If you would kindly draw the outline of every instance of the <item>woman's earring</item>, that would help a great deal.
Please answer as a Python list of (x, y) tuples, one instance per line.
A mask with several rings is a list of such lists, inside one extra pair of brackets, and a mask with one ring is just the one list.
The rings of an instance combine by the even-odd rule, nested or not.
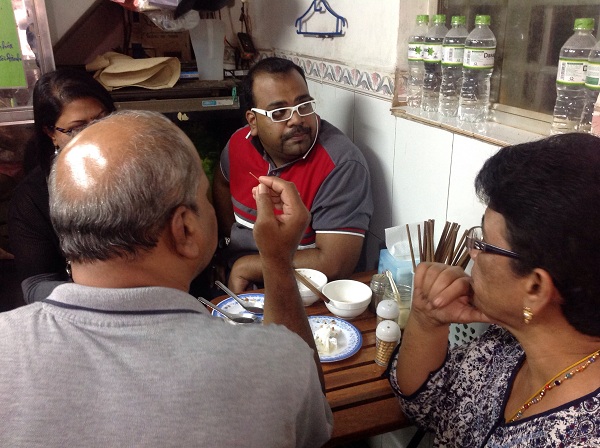
[(54, 145), (54, 154), (57, 155), (58, 155), (58, 154), (60, 151), (60, 147), (58, 145)]
[(529, 324), (531, 321), (533, 317), (533, 313), (530, 307), (523, 307), (523, 319), (525, 324)]

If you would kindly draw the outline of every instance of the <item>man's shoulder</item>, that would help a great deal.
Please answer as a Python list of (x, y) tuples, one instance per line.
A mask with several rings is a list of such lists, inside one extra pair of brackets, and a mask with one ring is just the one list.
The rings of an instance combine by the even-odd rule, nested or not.
[(234, 132), (231, 136), (228, 145), (230, 147), (232, 146), (236, 147), (241, 144), (250, 144), (251, 140), (247, 137), (250, 130), (249, 125), (245, 125)]
[(0, 313), (0, 339), (0, 346), (4, 343), (11, 343), (8, 334), (16, 331), (16, 335), (19, 336), (28, 323), (29, 322), (35, 319), (35, 315), (41, 310), (41, 303), (34, 303), (19, 307), (12, 310)]

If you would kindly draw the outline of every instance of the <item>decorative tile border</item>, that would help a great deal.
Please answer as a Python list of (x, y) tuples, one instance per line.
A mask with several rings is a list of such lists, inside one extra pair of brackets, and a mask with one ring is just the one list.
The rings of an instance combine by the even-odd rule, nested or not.
[(363, 94), (367, 94), (385, 99), (392, 100), (394, 96), (394, 75), (367, 69), (357, 68), (338, 62), (312, 58), (307, 56), (275, 51), (276, 55), (290, 60), (302, 67), (308, 79), (333, 85), (337, 87), (355, 91)]
[[(292, 61), (304, 70), (306, 78), (318, 82), (326, 83), (340, 88), (374, 96), (392, 101), (394, 97), (394, 75), (369, 69), (357, 68), (339, 62), (313, 58), (308, 56), (280, 51), (265, 51), (261, 50), (258, 59), (275, 55)], [(235, 66), (235, 57), (234, 50), (226, 47), (225, 52), (225, 64)]]

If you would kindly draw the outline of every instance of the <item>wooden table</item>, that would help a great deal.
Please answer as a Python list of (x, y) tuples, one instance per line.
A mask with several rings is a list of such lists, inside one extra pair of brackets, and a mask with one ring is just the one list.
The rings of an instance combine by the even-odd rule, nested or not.
[[(375, 353), (375, 342), (376, 316), (368, 310), (350, 322), (360, 330), (363, 340), (361, 349), (354, 355), (344, 360), (330, 363), (321, 363), (325, 378), (326, 396), (333, 412), (334, 424), (332, 438), (324, 447), (331, 447), (381, 434), (412, 425), (402, 412), (387, 379), (381, 376), (386, 369), (374, 363)], [(332, 315), (321, 301), (305, 308), (307, 315)], [(368, 284), (375, 271), (355, 274), (352, 278)], [(227, 296), (222, 296), (212, 301), (216, 304)]]

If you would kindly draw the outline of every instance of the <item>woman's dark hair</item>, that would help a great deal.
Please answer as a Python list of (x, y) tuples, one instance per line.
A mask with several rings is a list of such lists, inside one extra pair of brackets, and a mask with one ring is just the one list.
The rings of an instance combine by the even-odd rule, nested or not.
[(569, 323), (582, 333), (594, 336), (600, 336), (600, 237), (600, 138), (580, 133), (571, 133), (504, 148), (486, 162), (475, 180), (475, 188), (480, 199), (490, 208), (503, 215), (506, 223), (507, 240), (512, 250), (520, 254), (520, 258), (510, 261), (516, 275), (525, 275), (535, 268), (542, 268), (550, 274), (563, 299), (562, 310)]
[(46, 133), (45, 129), (53, 127), (60, 116), (65, 105), (75, 100), (83, 98), (94, 98), (102, 104), (108, 113), (113, 112), (115, 108), (112, 98), (106, 89), (87, 72), (73, 68), (61, 68), (45, 74), (36, 82), (33, 93), (34, 129), (34, 144), (31, 150), (34, 151), (34, 159), (46, 175), (48, 176), (54, 155), (54, 146), (52, 141)]
[(302, 77), (306, 81), (305, 75), (303, 69), (292, 61), (278, 57), (269, 57), (259, 61), (258, 63), (251, 67), (242, 85), (242, 100), (245, 101), (245, 111), (257, 106), (253, 95), (253, 87), (254, 81), (257, 75), (262, 73), (275, 74), (286, 74), (295, 69)]

